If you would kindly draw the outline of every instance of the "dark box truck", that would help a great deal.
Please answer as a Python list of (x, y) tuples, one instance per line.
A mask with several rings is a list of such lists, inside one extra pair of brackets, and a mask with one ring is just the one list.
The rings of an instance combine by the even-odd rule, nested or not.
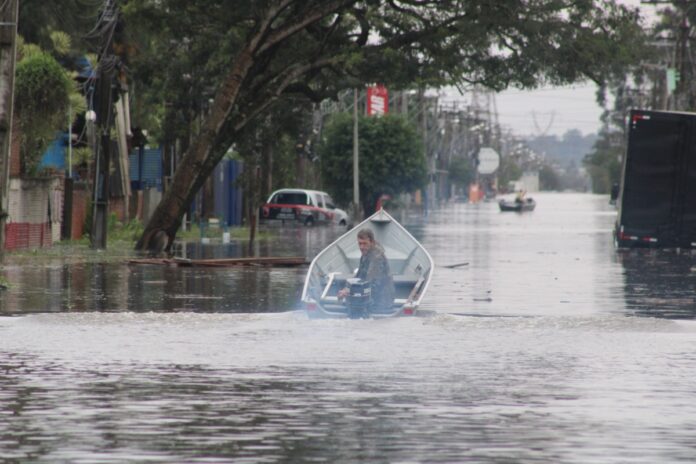
[(696, 248), (696, 113), (633, 110), (630, 114), (627, 151), (624, 157), (615, 234), (617, 247)]

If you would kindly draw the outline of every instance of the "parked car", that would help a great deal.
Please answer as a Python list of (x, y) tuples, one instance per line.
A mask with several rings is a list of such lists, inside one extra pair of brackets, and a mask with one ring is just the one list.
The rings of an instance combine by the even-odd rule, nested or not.
[(332, 224), (344, 226), (348, 226), (349, 222), (348, 214), (343, 210), (336, 207), (332, 199), (328, 193), (321, 191), (302, 189), (282, 189), (274, 192), (270, 195), (266, 203), (261, 206), (259, 215), (261, 222), (294, 222), (309, 226), (320, 224)]

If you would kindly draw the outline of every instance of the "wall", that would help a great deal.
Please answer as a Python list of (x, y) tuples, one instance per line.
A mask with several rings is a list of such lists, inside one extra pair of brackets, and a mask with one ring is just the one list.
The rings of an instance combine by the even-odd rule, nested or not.
[(38, 248), (51, 246), (54, 241), (60, 240), (60, 235), (63, 212), (63, 177), (42, 179), (24, 179), (10, 178), (9, 207), (9, 215), (6, 226), (6, 239), (5, 248), (9, 250)]
[(240, 226), (243, 220), (242, 213), (242, 205), (243, 193), (242, 189), (238, 184), (238, 179), (242, 175), (244, 167), (243, 162), (236, 160), (229, 160), (227, 159), (220, 162), (216, 168), (212, 176), (213, 186), (214, 204), (212, 208), (216, 217), (221, 220), (224, 226)]
[(530, 193), (539, 191), (539, 175), (537, 171), (527, 171), (523, 173), (523, 174), (520, 180), (523, 186), (523, 188), (526, 192)]

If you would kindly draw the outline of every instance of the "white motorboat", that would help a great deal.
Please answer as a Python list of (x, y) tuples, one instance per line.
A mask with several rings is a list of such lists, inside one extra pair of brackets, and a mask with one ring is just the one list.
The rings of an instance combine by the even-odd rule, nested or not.
[(377, 312), (371, 312), (368, 316), (378, 318), (415, 315), (428, 287), (434, 268), (433, 260), (425, 248), (400, 224), (384, 210), (380, 210), (340, 237), (318, 254), (311, 263), (306, 277), (302, 295), (302, 301), (309, 317), (348, 318), (351, 313), (346, 302), (337, 298), (338, 291), (346, 286), (347, 279), (352, 278), (359, 265), (361, 254), (357, 244), (357, 233), (365, 227), (372, 230), (378, 243), (384, 248), (394, 282), (395, 290), (395, 299), (392, 308)]

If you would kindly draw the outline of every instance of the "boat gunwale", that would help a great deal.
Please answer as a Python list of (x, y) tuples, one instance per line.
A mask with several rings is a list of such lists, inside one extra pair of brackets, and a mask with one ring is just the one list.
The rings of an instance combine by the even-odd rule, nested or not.
[[(314, 298), (308, 298), (309, 283), (311, 275), (317, 265), (317, 261), (334, 246), (345, 238), (357, 234), (362, 226), (371, 222), (389, 222), (396, 225), (405, 235), (417, 245), (413, 249), (419, 248), (424, 252), (429, 264), (429, 268), (421, 277), (426, 276), (423, 288), (419, 291), (416, 299), (409, 301), (395, 308), (393, 312), (380, 314), (374, 314), (373, 317), (382, 318), (398, 316), (405, 308), (410, 307), (415, 311), (418, 307), (423, 297), (427, 292), (432, 278), (435, 266), (433, 258), (424, 246), (402, 225), (385, 210), (381, 208), (379, 210), (337, 238), (327, 246), (313, 258), (310, 264), (306, 275), (302, 293), (301, 300), (304, 304), (313, 303), (326, 315), (332, 317), (347, 317), (347, 314), (341, 314), (325, 309), (321, 303)], [(387, 215), (388, 221), (373, 221), (379, 214)]]

